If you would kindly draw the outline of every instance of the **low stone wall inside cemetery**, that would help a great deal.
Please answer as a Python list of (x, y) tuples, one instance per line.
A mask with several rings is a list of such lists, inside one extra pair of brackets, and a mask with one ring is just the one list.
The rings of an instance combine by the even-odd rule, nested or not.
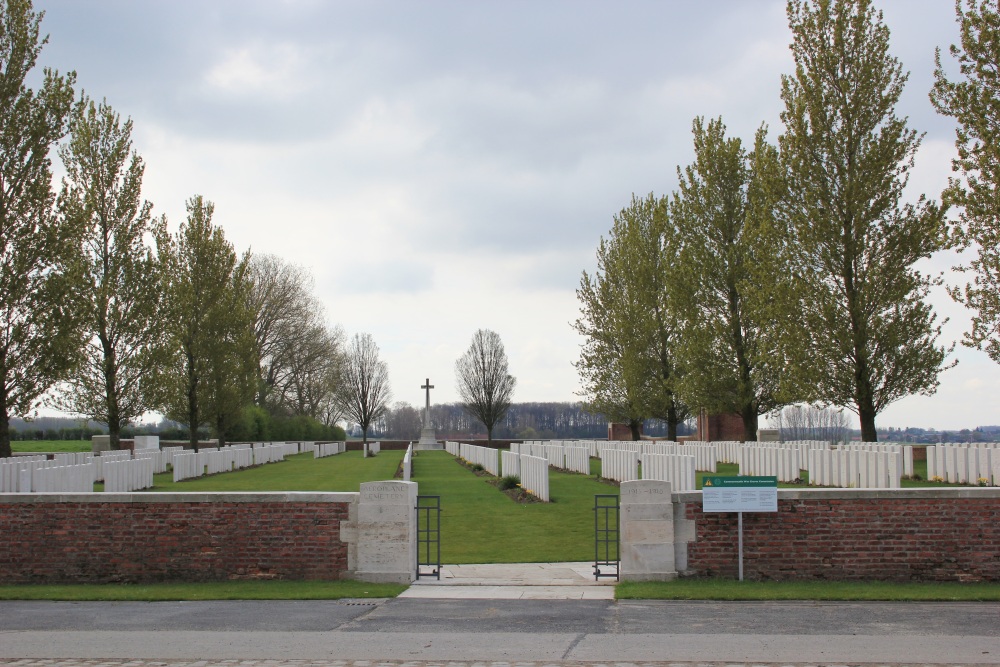
[(239, 579), (337, 580), (349, 572), (349, 545), (341, 540), (341, 523), (349, 521), (352, 505), (357, 502), (358, 493), (133, 493), (92, 494), (2, 494), (0, 507), (0, 583), (140, 583), (164, 581), (219, 581)]
[[(961, 581), (1000, 581), (1000, 488), (948, 488), (940, 489), (846, 490), (820, 489), (778, 490), (778, 513), (744, 513), (744, 578), (752, 580), (810, 580)], [(702, 513), (701, 492), (675, 493), (675, 533), (678, 537), (678, 571), (683, 575), (736, 577), (738, 572), (737, 513)], [(686, 540), (686, 564), (683, 557)]]

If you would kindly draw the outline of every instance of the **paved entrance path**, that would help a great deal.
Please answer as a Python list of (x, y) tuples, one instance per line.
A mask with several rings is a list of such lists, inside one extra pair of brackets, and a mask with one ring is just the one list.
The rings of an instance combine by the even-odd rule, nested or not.
[(498, 599), (545, 599), (614, 600), (614, 577), (604, 577), (595, 581), (593, 562), (572, 562), (565, 563), (499, 564), (477, 564), (443, 565), (440, 580), (433, 578), (422, 578), (400, 596), (405, 598)]

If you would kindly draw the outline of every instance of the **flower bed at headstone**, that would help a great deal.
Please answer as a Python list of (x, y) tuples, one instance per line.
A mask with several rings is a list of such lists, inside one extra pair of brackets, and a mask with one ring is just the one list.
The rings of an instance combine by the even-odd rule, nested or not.
[(481, 465), (472, 463), (455, 456), (455, 461), (478, 477), (489, 478), (485, 481), (493, 486), (499, 491), (518, 503), (533, 503), (542, 502), (537, 497), (529, 493), (519, 486), (514, 488), (506, 489), (501, 488), (501, 478), (496, 477), (484, 469)]
[(502, 488), (502, 478), (494, 478), (488, 481), (508, 497), (519, 503), (538, 503), (542, 502), (539, 498), (521, 488), (519, 484), (511, 488)]

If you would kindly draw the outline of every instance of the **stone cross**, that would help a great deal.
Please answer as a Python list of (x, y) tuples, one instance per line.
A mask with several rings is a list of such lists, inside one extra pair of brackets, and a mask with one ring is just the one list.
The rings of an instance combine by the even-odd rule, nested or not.
[(426, 379), (426, 384), (419, 387), (426, 390), (426, 402), (424, 422), (424, 427), (430, 427), (431, 422), (430, 417), (430, 401), (429, 397), (430, 389), (434, 389), (434, 386), (430, 384), (429, 378)]

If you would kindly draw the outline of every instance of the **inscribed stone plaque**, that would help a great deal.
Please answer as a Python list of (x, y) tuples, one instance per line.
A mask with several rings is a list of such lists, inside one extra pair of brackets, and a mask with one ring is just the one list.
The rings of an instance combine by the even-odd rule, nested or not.
[(360, 486), (357, 520), (357, 559), (356, 576), (362, 581), (401, 583), (410, 583), (415, 579), (416, 565), (416, 514), (414, 509), (416, 502), (417, 484), (413, 482), (384, 481), (364, 483)]
[(622, 505), (639, 504), (654, 504), (671, 503), (671, 483), (657, 480), (635, 480), (622, 483), (620, 487)]

